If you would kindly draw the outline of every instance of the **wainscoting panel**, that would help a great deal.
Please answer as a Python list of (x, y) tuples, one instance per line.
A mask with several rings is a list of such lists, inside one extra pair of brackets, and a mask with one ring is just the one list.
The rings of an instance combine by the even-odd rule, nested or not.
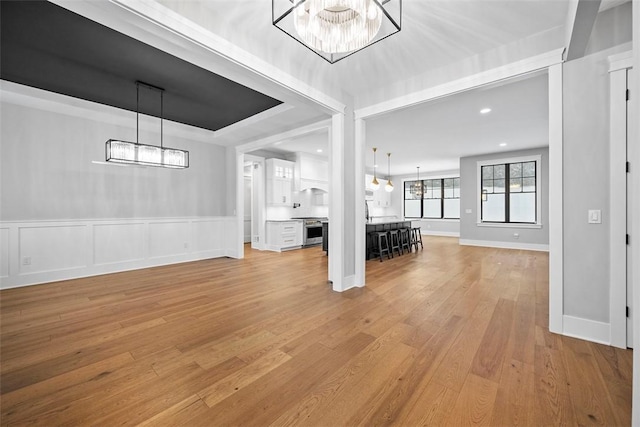
[(188, 220), (178, 222), (151, 222), (149, 225), (149, 254), (150, 258), (158, 258), (182, 255), (188, 252), (189, 248), (190, 233)]
[(9, 262), (10, 260), (10, 245), (9, 247), (10, 237), (9, 228), (1, 228), (0, 231), (0, 277), (5, 278), (9, 276), (9, 272), (10, 266)]
[(31, 226), (19, 227), (19, 250), (18, 259), (20, 263), (20, 274), (45, 273), (55, 271), (84, 268), (87, 264), (87, 253), (86, 246), (88, 225), (62, 224), (51, 224), (42, 226)]
[(237, 217), (186, 217), (182, 218), (136, 218), (101, 220), (37, 221), (13, 221), (0, 223), (0, 289), (10, 288), (97, 275), (108, 273), (225, 256), (238, 257), (238, 239), (233, 232), (237, 229)]
[(120, 223), (96, 224), (93, 228), (93, 237), (94, 265), (105, 265), (124, 262), (137, 261), (144, 259), (147, 255), (146, 234), (146, 224), (142, 223)]
[(225, 227), (228, 226), (224, 221), (217, 219), (213, 220), (201, 221), (196, 221), (192, 222), (193, 248), (194, 253), (224, 253), (225, 243), (226, 238), (220, 238), (220, 236), (225, 236)]

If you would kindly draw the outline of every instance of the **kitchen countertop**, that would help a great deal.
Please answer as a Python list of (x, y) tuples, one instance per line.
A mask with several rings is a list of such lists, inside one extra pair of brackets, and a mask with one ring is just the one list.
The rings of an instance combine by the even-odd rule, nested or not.
[(304, 221), (301, 219), (278, 219), (274, 220), (266, 220), (266, 222), (290, 222), (294, 221), (299, 222)]
[(403, 222), (409, 222), (413, 220), (411, 219), (397, 219), (391, 220), (387, 219), (375, 220), (366, 221), (366, 225), (372, 225), (391, 224)]

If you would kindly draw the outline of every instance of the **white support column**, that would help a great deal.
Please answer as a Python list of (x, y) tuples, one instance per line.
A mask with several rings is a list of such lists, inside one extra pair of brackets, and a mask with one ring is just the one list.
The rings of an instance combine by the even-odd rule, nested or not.
[(330, 159), (329, 166), (329, 195), (330, 199), (329, 210), (329, 225), (328, 278), (332, 282), (334, 291), (342, 291), (344, 286), (344, 267), (343, 262), (345, 249), (344, 228), (344, 194), (345, 190), (343, 185), (344, 179), (344, 163), (345, 118), (344, 114), (333, 114), (330, 134), (329, 155)]
[[(357, 154), (359, 150), (356, 143), (353, 115), (353, 111), (348, 108), (346, 114), (333, 114), (332, 119), (330, 153), (330, 176), (329, 239), (329, 278), (332, 282), (334, 291), (341, 292), (356, 286), (362, 286), (356, 279), (358, 269), (357, 264), (357, 249), (362, 251), (362, 242), (357, 241), (364, 235), (361, 229), (364, 225), (363, 185), (362, 160)], [(356, 190), (361, 185), (361, 194)]]
[(563, 65), (559, 63), (549, 67), (548, 71), (549, 85), (549, 214), (549, 331), (556, 333), (563, 333), (563, 219), (563, 96), (562, 69)]
[[(244, 154), (236, 149), (228, 148), (226, 152), (235, 154), (234, 158), (235, 164), (235, 175), (232, 180), (230, 178), (231, 174), (228, 174), (227, 183), (235, 183), (235, 204), (234, 215), (236, 220), (235, 253), (237, 254), (236, 258), (240, 259), (244, 258), (244, 184), (243, 186), (244, 178), (243, 174), (244, 166)], [(227, 188), (234, 187), (229, 185), (228, 184)]]
[(355, 281), (354, 285), (358, 287), (365, 287), (366, 242), (365, 182), (365, 151), (366, 139), (365, 135), (366, 129), (366, 122), (362, 119), (355, 119), (355, 163), (354, 167), (355, 179), (355, 273)]

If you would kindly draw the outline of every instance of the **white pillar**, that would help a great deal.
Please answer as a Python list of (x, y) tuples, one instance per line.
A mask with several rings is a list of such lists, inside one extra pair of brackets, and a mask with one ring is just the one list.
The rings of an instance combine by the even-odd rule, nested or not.
[(354, 285), (358, 287), (365, 287), (366, 241), (365, 182), (366, 130), (366, 122), (362, 119), (355, 119), (355, 166), (353, 170), (355, 174), (355, 254), (355, 281)]
[(356, 123), (353, 118), (353, 111), (347, 107), (347, 112), (343, 114), (333, 114), (331, 127), (329, 183), (330, 187), (329, 228), (329, 279), (333, 284), (333, 290), (341, 292), (356, 286), (364, 286), (364, 266), (357, 263), (364, 263), (364, 188), (363, 157), (362, 153), (364, 144), (363, 135), (358, 144), (356, 140)]
[(329, 166), (329, 195), (330, 199), (329, 210), (328, 279), (332, 282), (334, 291), (342, 291), (344, 287), (344, 269), (342, 261), (344, 257), (345, 248), (344, 229), (344, 194), (345, 190), (343, 184), (344, 169), (343, 165), (345, 137), (344, 128), (344, 123), (345, 119), (344, 114), (333, 114), (330, 134), (329, 155), (330, 159)]
[(549, 189), (549, 331), (556, 333), (563, 332), (563, 222), (563, 102), (562, 62), (548, 67), (549, 86), (549, 180), (550, 184)]

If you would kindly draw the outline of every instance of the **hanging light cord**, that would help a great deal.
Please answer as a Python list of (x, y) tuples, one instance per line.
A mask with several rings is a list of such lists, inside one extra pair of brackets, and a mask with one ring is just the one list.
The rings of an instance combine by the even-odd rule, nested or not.
[(164, 109), (163, 105), (164, 93), (164, 89), (150, 84), (139, 81), (136, 81), (137, 94), (136, 105), (136, 126), (137, 130), (136, 135), (136, 144), (139, 144), (139, 118), (140, 88), (140, 84), (152, 90), (160, 92), (160, 129), (161, 133), (160, 138), (160, 148), (163, 148), (163, 127)]

